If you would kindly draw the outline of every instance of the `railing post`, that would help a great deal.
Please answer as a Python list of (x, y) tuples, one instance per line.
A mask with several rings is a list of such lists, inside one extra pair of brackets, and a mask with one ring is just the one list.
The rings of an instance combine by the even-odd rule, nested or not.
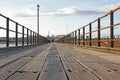
[(74, 32), (74, 46), (75, 44), (75, 30)]
[(41, 42), (41, 38), (39, 34), (38, 35), (39, 39), (38, 37), (39, 40), (38, 43), (40, 46)]
[(89, 41), (89, 46), (92, 46), (92, 41), (91, 43), (92, 39), (92, 34), (91, 36), (92, 32), (92, 27), (90, 22), (89, 27), (89, 38), (90, 36)]
[(38, 33), (36, 33), (36, 43), (38, 46)]
[(24, 26), (22, 26), (22, 46), (24, 46)]
[(77, 31), (75, 31), (75, 46), (77, 43)]
[(83, 27), (83, 47), (85, 44), (85, 27)]
[(79, 43), (78, 43), (80, 46), (80, 29), (78, 29), (78, 33), (79, 41), (78, 39)]
[(29, 29), (27, 27), (27, 47), (29, 44)]
[(37, 32), (37, 46), (39, 43), (39, 34)]
[(112, 48), (114, 48), (114, 26), (113, 28), (114, 20), (114, 14), (111, 10), (110, 17), (110, 37), (111, 41), (110, 46)]
[(9, 47), (9, 18), (5, 18), (7, 19), (6, 22), (6, 47)]
[(72, 33), (70, 33), (70, 37), (71, 35), (70, 40), (70, 44), (72, 44)]
[(39, 44), (41, 44), (41, 40), (42, 42), (41, 37), (41, 36), (39, 34)]
[(37, 33), (35, 33), (35, 44), (37, 44)]
[(30, 30), (30, 45), (32, 45), (32, 30)]
[(36, 46), (36, 33), (34, 31), (34, 40), (35, 38), (34, 43)]
[(72, 32), (73, 38), (73, 46), (74, 44), (74, 32)]
[(36, 32), (35, 34), (35, 46), (36, 44)]
[(41, 35), (41, 45), (43, 42), (43, 37)]
[(100, 18), (98, 18), (98, 47), (100, 47)]
[(39, 33), (38, 35), (38, 42), (39, 46), (41, 43), (41, 39)]
[(33, 46), (34, 44), (34, 31), (33, 33)]
[(33, 37), (34, 35), (33, 40), (34, 46), (35, 44), (35, 32), (33, 32)]
[(16, 48), (18, 45), (18, 23), (16, 23)]

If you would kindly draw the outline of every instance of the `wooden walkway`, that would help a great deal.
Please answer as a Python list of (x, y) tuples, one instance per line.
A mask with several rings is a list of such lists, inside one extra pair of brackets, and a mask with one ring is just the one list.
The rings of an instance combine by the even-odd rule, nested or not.
[(76, 48), (65, 45), (53, 43), (40, 46), (39, 46), (22, 49), (11, 51), (0, 52), (0, 80), (120, 80), (120, 55), (111, 54), (99, 52)]

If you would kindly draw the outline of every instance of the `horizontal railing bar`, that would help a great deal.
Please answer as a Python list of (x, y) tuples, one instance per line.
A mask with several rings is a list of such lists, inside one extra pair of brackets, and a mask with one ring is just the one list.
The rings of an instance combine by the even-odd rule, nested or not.
[[(110, 29), (108, 30), (109, 34), (108, 32), (109, 38), (108, 37), (109, 41), (109, 47), (113, 48), (116, 47), (115, 44), (119, 44), (120, 47), (120, 43), (118, 43), (120, 42), (116, 43), (116, 40), (120, 40), (120, 35), (117, 39), (114, 34), (116, 34), (115, 31), (114, 27), (116, 26), (120, 27), (120, 22), (116, 23), (113, 21), (115, 21), (114, 12), (117, 12), (115, 11), (120, 10), (120, 7), (119, 7), (115, 9), (110, 11), (102, 16), (97, 18), (97, 19), (87, 24), (86, 25), (79, 28), (64, 36), (58, 40), (58, 42), (69, 43), (69, 42), (73, 44), (74, 45), (81, 45), (86, 46), (84, 45), (93, 46), (98, 46), (98, 47), (102, 46), (103, 42), (102, 44), (102, 38), (103, 40), (101, 33), (103, 34), (104, 33), (100, 31)], [(108, 17), (109, 21), (108, 25), (106, 26), (101, 26), (101, 20), (105, 18), (106, 17)], [(93, 27), (94, 22), (96, 24), (96, 28), (94, 30)], [(67, 36), (70, 35), (72, 36)], [(77, 35), (76, 33), (77, 31)]]
[(0, 27), (0, 29), (2, 29), (6, 30), (6, 28)]

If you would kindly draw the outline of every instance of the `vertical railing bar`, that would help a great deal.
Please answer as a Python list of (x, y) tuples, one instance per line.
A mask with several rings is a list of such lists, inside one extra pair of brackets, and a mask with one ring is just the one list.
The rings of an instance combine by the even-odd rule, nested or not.
[(7, 19), (6, 22), (6, 47), (9, 47), (9, 18), (5, 18)]
[(114, 14), (111, 10), (110, 17), (110, 27), (111, 25), (110, 30), (110, 37), (111, 41), (110, 46), (112, 48), (114, 48), (114, 39), (113, 41), (114, 37), (114, 26), (113, 28), (114, 20)]
[(41, 40), (41, 36), (39, 34), (39, 43), (40, 45), (42, 41)]
[(37, 41), (36, 36), (36, 32), (35, 35), (35, 46), (36, 44), (36, 39)]
[(92, 41), (91, 43), (92, 39), (92, 34), (91, 36), (92, 32), (92, 25), (91, 27), (92, 24), (90, 22), (89, 27), (89, 37), (90, 35), (89, 40), (89, 46), (92, 46)]
[(79, 42), (78, 44), (80, 45), (80, 29), (78, 29), (78, 30)]
[(43, 43), (43, 39), (41, 35), (41, 45)]
[(31, 29), (31, 45), (33, 45), (33, 33)]
[(33, 46), (34, 44), (34, 31), (33, 33)]
[(36, 46), (36, 33), (34, 31), (34, 43)]
[(85, 27), (83, 27), (83, 47), (85, 44)]
[(24, 46), (24, 26), (22, 26), (22, 46)]
[(69, 39), (71, 40), (69, 40), (70, 42), (71, 45), (72, 34), (70, 33), (69, 33), (70, 37)]
[(74, 46), (75, 44), (75, 32), (73, 32), (74, 38)]
[[(28, 47), (29, 44), (33, 45), (32, 44), (34, 45), (39, 44), (42, 42), (47, 43), (45, 42), (49, 42), (50, 41), (46, 38), (38, 34), (38, 35), (37, 37), (37, 33), (36, 33), (24, 26), (15, 21), (14, 21), (11, 19), (1, 14), (0, 15), (0, 16), (4, 17), (6, 20), (5, 24), (6, 23), (5, 27), (6, 25), (6, 28), (4, 28), (0, 27), (5, 30), (6, 30), (5, 34), (6, 32), (5, 43), (6, 47), (10, 47), (11, 39), (13, 38), (9, 37), (11, 36), (10, 33), (13, 32), (14, 32), (15, 36), (14, 39), (13, 37), (15, 46), (14, 47), (20, 46), (19, 45), (19, 41), (21, 45), (22, 44), (23, 47), (26, 43)], [(14, 30), (11, 29), (10, 31), (10, 21), (11, 22), (15, 24), (14, 28), (16, 29)], [(21, 27), (22, 31), (19, 32), (19, 27)], [(42, 41), (38, 39), (41, 38), (43, 40), (45, 41)], [(26, 35), (26, 31), (27, 29), (27, 33)], [(20, 33), (20, 38), (19, 36)], [(33, 36), (32, 34), (33, 32)]]
[(32, 45), (32, 31), (30, 29), (30, 45)]
[(33, 32), (33, 42), (35, 46), (35, 32)]
[(36, 33), (34, 31), (34, 43), (36, 46)]
[(72, 32), (73, 38), (73, 45), (74, 43), (74, 32)]
[(39, 36), (38, 38), (38, 33), (36, 33), (37, 35), (36, 34), (37, 38), (37, 46), (38, 44), (38, 40)]
[(100, 18), (98, 18), (98, 46), (99, 48), (101, 43), (100, 42)]
[(38, 33), (38, 43), (40, 46), (40, 40), (41, 42), (40, 36)]
[(36, 32), (36, 46), (38, 44), (37, 39), (38, 39), (37, 34)]
[(75, 32), (75, 46), (76, 44), (76, 30)]
[(18, 23), (16, 23), (16, 48), (18, 45)]
[(27, 47), (29, 44), (29, 29), (27, 27)]

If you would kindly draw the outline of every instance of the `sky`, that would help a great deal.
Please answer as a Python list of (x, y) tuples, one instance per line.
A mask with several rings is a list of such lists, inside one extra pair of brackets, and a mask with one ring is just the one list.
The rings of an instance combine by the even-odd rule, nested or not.
[[(61, 35), (66, 34), (85, 25), (103, 15), (109, 11), (118, 7), (119, 5), (120, 7), (120, 0), (0, 0), (0, 13), (8, 17), (25, 26), (32, 30), (37, 32), (37, 20), (36, 22), (37, 16), (36, 18), (37, 4), (41, 5), (40, 6), (40, 34), (44, 36), (48, 35), (48, 32), (50, 32), (50, 35)], [(1, 25), (3, 23), (0, 23), (0, 27)]]

